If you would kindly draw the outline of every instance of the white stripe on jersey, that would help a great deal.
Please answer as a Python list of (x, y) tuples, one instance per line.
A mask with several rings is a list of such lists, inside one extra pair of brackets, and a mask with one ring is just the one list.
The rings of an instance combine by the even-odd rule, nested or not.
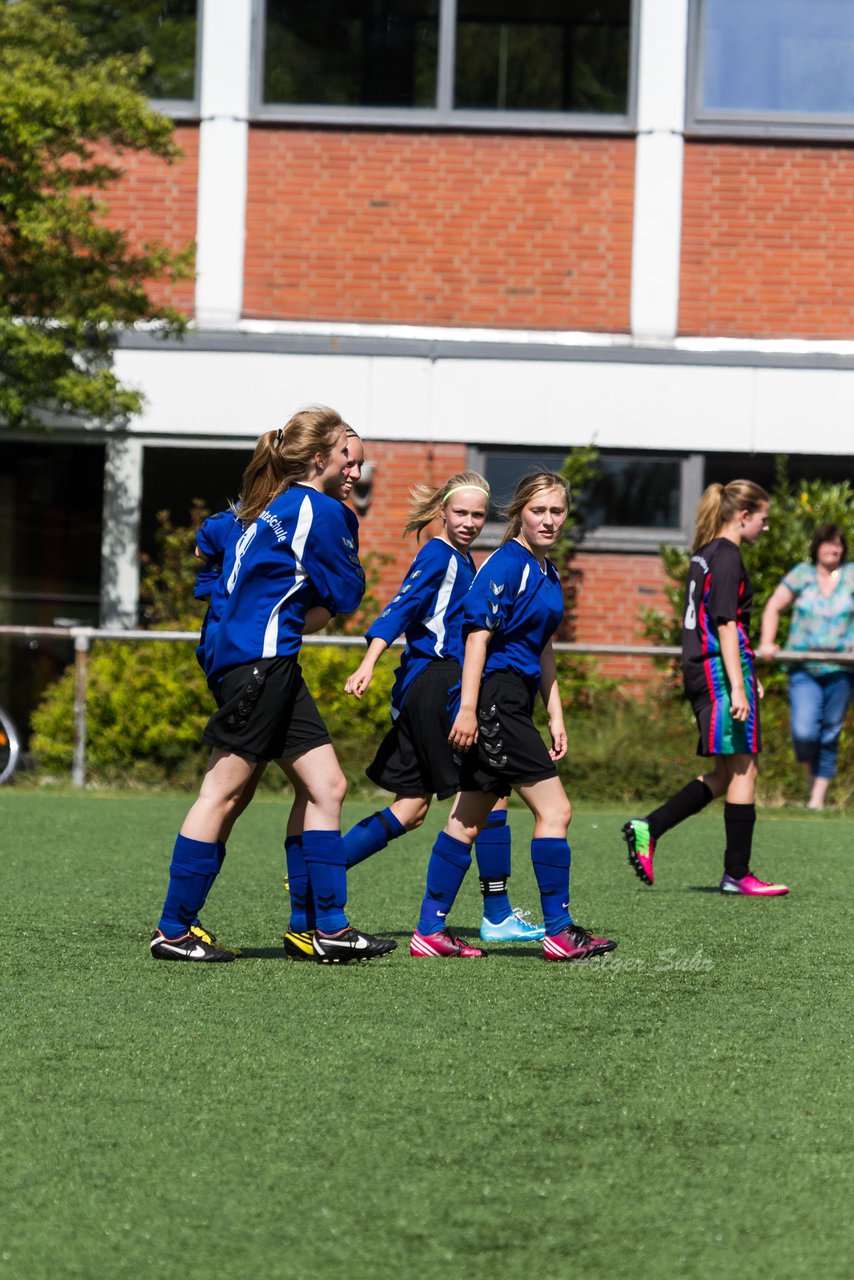
[(526, 562), (523, 572), (519, 588), (516, 594), (516, 599), (525, 591), (530, 571), (530, 564)]
[(313, 516), (313, 511), (310, 498), (306, 496), (300, 508), (295, 532), (290, 546), (295, 558), (295, 578), (290, 588), (274, 607), (270, 614), (265, 629), (261, 658), (275, 657), (278, 649), (279, 615), (283, 605), (294, 593), (300, 589), (308, 578), (302, 562), (302, 557), (311, 528)]
[(436, 654), (440, 654), (444, 644), (446, 628), (445, 623), (445, 617), (458, 569), (458, 564), (456, 557), (452, 557), (449, 561), (444, 577), (436, 598), (436, 608), (432, 616), (424, 621), (424, 627), (435, 634), (436, 641), (433, 647)]
[(226, 591), (228, 595), (232, 593), (240, 570), (243, 555), (254, 539), (258, 531), (257, 521), (251, 525), (241, 536), (237, 543), (235, 553), (235, 561), (226, 585)]

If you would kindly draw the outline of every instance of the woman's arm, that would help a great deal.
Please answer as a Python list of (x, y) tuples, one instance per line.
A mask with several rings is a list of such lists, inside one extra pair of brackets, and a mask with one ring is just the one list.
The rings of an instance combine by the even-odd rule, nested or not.
[(468, 750), (477, 740), (477, 709), (483, 669), (485, 664), (487, 648), (491, 633), (485, 629), (471, 631), (466, 640), (462, 674), (460, 707), (451, 729), (448, 740), (452, 746), (461, 751)]
[(311, 606), (306, 612), (303, 634), (308, 635), (313, 634), (323, 629), (333, 616), (329, 610), (322, 606)]
[(762, 616), (760, 641), (757, 651), (758, 655), (763, 658), (771, 658), (778, 652), (779, 647), (776, 643), (776, 637), (781, 613), (790, 606), (795, 597), (794, 593), (781, 582), (772, 594), (766, 605)]
[(745, 690), (737, 625), (735, 620), (719, 623), (719, 637), (721, 654), (730, 686), (731, 709), (734, 720), (745, 722), (751, 709)]
[(365, 657), (355, 672), (350, 675), (345, 683), (344, 691), (360, 699), (370, 685), (376, 664), (382, 654), (388, 647), (387, 641), (376, 636), (370, 642)]
[(547, 712), (552, 745), (549, 753), (552, 759), (556, 761), (566, 755), (568, 743), (556, 671), (556, 664), (552, 639), (550, 638), (542, 652), (540, 660), (541, 671), (540, 694)]

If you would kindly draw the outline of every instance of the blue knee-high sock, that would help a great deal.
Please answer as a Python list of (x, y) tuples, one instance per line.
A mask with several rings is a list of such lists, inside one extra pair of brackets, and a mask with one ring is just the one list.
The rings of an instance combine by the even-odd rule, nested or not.
[(421, 912), (417, 928), (420, 933), (429, 935), (444, 930), (447, 915), (451, 908), (472, 860), (469, 846), (442, 831), (437, 836), (428, 865), (426, 893), (422, 903)]
[(198, 916), (219, 870), (218, 842), (203, 842), (190, 839), (179, 834), (176, 839), (170, 869), (170, 880), (162, 913), (158, 927), (167, 938), (175, 938), (185, 935)]
[(540, 893), (546, 932), (552, 936), (573, 923), (569, 911), (569, 889), (571, 854), (570, 847), (565, 839), (549, 838), (534, 838), (531, 843), (532, 862)]
[(315, 905), (302, 845), (303, 835), (285, 837), (285, 846), (287, 873), (291, 903), (289, 926), (291, 932), (304, 932), (316, 928)]
[(314, 897), (316, 917), (316, 927), (323, 932), (332, 933), (347, 927), (348, 922), (344, 909), (347, 898), (346, 852), (339, 830), (331, 831), (308, 831), (303, 833), (302, 847), (310, 885)]
[(484, 916), (488, 921), (499, 924), (512, 914), (512, 909), (507, 889), (511, 868), (511, 833), (507, 823), (507, 811), (500, 810), (490, 813), (487, 823), (476, 839), (475, 850), (483, 900)]
[[(216, 845), (217, 871), (221, 870), (223, 864), (226, 856), (227, 850), (226, 844), (219, 840)], [(200, 924), (198, 913), (192, 922), (193, 925)]]
[(348, 869), (360, 863), (387, 846), (391, 840), (396, 839), (405, 834), (406, 829), (399, 821), (389, 807), (371, 815), (354, 826), (342, 837), (347, 859), (346, 864)]

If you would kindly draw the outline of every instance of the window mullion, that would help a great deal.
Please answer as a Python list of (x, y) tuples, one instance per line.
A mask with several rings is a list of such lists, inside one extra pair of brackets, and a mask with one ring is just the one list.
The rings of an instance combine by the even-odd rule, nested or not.
[(438, 67), (437, 106), (439, 113), (444, 116), (449, 116), (453, 113), (454, 99), (454, 85), (457, 0), (440, 0), (440, 15)]

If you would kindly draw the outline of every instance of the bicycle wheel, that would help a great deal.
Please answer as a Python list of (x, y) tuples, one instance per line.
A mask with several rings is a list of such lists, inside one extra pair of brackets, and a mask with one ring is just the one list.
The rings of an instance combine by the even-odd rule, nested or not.
[(5, 711), (0, 708), (0, 784), (7, 782), (12, 776), (17, 765), (20, 752), (20, 747), (18, 735), (14, 725)]

